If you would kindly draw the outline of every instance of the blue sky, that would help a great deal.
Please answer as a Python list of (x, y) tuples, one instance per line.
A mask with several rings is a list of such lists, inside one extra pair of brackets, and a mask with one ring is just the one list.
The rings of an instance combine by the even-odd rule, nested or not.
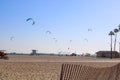
[[(0, 0), (0, 37), (1, 35), (0, 42), (0, 49), (3, 49), (8, 51), (9, 52), (23, 52), (30, 53), (32, 49), (35, 49), (39, 51), (37, 52), (52, 52), (56, 53), (60, 51), (66, 52), (70, 52), (85, 53), (87, 52), (92, 53), (96, 52), (100, 50), (109, 50), (110, 48), (110, 36), (108, 36), (108, 33), (112, 30), (116, 28), (117, 28), (120, 23), (120, 0)], [(32, 21), (25, 22), (27, 21), (25, 20), (29, 18), (33, 18), (35, 22), (35, 25), (32, 25)], [(117, 51), (118, 49), (118, 43), (120, 40), (119, 34), (118, 32), (117, 45)], [(51, 34), (47, 34), (46, 31), (51, 31)], [(57, 42), (54, 42), (56, 41), (52, 38), (56, 38)], [(88, 29), (92, 29), (92, 31), (88, 31)], [(13, 37), (12, 41), (10, 38)]]

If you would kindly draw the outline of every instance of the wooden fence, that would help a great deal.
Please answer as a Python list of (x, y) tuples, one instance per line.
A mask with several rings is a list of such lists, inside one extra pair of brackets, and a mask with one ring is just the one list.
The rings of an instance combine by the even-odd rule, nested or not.
[(120, 64), (114, 65), (116, 66), (109, 67), (99, 68), (97, 67), (85, 66), (77, 64), (62, 64), (61, 75), (60, 76), (60, 80), (120, 80)]

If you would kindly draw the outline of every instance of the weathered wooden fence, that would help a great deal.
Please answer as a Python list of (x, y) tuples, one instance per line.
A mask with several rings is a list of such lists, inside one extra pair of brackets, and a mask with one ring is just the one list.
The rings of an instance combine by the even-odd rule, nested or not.
[(77, 64), (62, 64), (62, 66), (60, 80), (120, 80), (120, 64), (114, 65), (116, 66), (108, 67), (99, 68), (97, 67), (85, 66)]

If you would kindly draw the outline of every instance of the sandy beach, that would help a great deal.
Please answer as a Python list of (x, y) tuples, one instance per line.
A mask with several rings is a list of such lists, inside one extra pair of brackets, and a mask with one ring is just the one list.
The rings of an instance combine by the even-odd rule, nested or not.
[[(9, 55), (9, 60), (15, 61), (16, 60), (28, 60), (26, 61), (32, 60), (30, 61), (35, 60), (46, 60), (49, 62), (34, 62), (36, 61), (32, 62), (10, 62), (6, 60), (1, 60), (0, 63), (1, 64), (0, 67), (0, 80), (59, 80), (60, 78), (61, 69), (62, 63), (68, 63), (79, 64), (88, 66), (99, 67), (110, 67), (115, 65), (119, 63), (120, 62), (85, 62), (84, 61), (88, 61), (92, 60), (93, 61), (102, 60), (106, 61), (107, 60), (111, 61), (111, 59), (104, 59), (98, 58), (100, 59), (93, 57), (87, 57), (73, 56), (69, 57), (71, 56), (37, 56), (21, 55), (23, 56), (19, 55)], [(53, 61), (60, 60), (65, 60), (70, 61), (68, 60), (77, 61), (83, 61), (83, 62), (50, 62), (51, 60), (55, 60)], [(117, 60), (117, 61), (120, 59), (113, 59), (114, 61)]]

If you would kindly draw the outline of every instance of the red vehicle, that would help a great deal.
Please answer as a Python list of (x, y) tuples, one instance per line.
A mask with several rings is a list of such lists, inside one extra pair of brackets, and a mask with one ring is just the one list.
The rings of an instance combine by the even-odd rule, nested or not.
[(70, 56), (77, 56), (76, 53), (72, 53)]

